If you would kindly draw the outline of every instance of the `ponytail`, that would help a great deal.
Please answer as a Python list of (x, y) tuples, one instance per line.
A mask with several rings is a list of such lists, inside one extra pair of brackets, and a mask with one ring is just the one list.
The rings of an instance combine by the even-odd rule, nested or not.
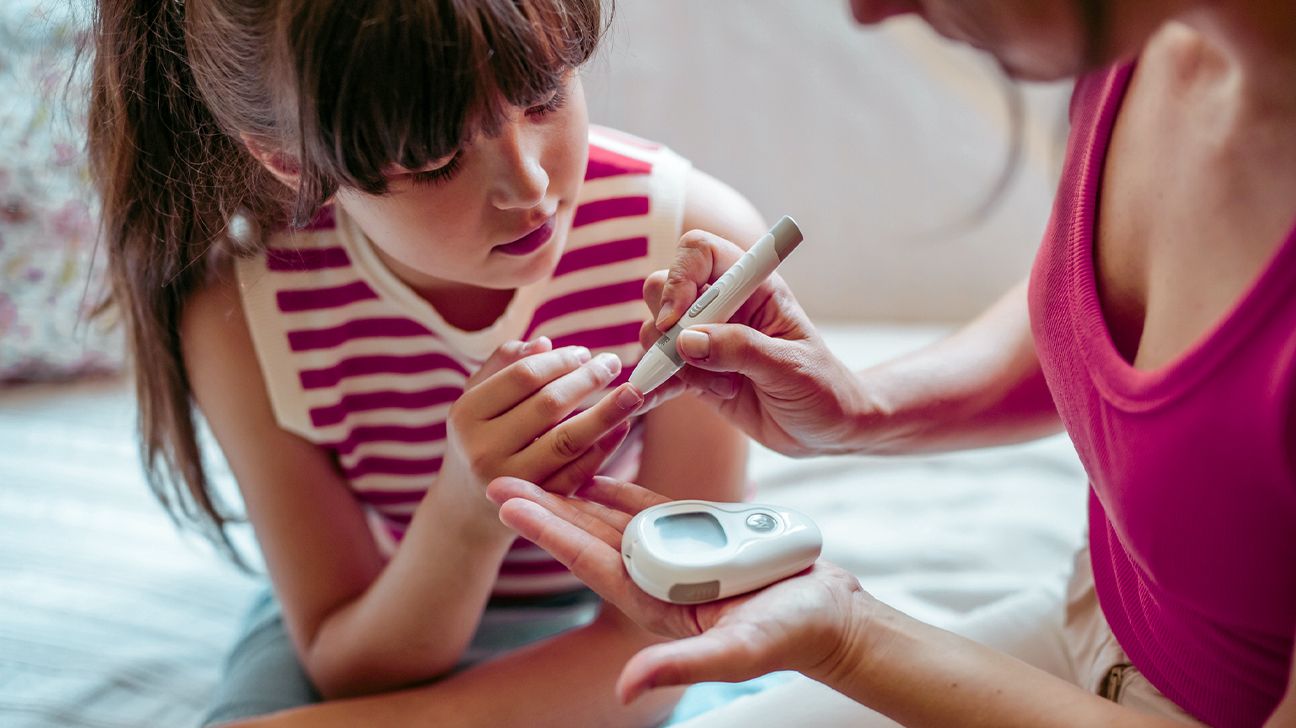
[(124, 326), (134, 365), (142, 462), (148, 483), (174, 520), (194, 524), (224, 553), (243, 566), (224, 529), (227, 516), (211, 493), (196, 436), (195, 418), (180, 343), (180, 326), (185, 300), (218, 271), (213, 262), (234, 251), (228, 225), (235, 214), (253, 207), (255, 180), (264, 180), (264, 172), (235, 139), (223, 132), (196, 88), (187, 59), (182, 0), (101, 0), (97, 7), (89, 121), (89, 153), (102, 201), (102, 233), (108, 256), (112, 301)]
[[(261, 248), (265, 231), (306, 223), (338, 187), (380, 193), (391, 162), (417, 167), (442, 156), (467, 137), (469, 119), (486, 131), (501, 124), (509, 107), (529, 104), (549, 93), (593, 52), (601, 34), (601, 0), (390, 0), (362, 3), (344, 0), (98, 0), (89, 120), (89, 152), (102, 201), (102, 222), (115, 310), (124, 324), (135, 370), (142, 463), (151, 488), (177, 522), (194, 525), (240, 565), (224, 527), (229, 517), (210, 490), (196, 435), (196, 419), (181, 349), (180, 327), (188, 297), (228, 270), (231, 257)], [(246, 149), (244, 140), (268, 151), (286, 154), (302, 173), (299, 191), (277, 182)]]

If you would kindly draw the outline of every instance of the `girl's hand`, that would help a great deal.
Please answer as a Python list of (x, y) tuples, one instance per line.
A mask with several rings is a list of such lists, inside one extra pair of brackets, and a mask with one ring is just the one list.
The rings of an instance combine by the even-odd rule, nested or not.
[(491, 483), (487, 493), (499, 506), (500, 519), (522, 536), (544, 548), (598, 594), (649, 631), (678, 640), (649, 646), (627, 661), (616, 687), (622, 702), (630, 702), (650, 688), (710, 681), (740, 681), (783, 669), (796, 670), (816, 678), (829, 675), (853, 660), (860, 628), (877, 604), (848, 572), (822, 561), (800, 574), (748, 594), (699, 605), (676, 605), (654, 599), (638, 588), (625, 571), (620, 552), (622, 534), (634, 513), (668, 499), (636, 485), (598, 476), (573, 497), (562, 496), (515, 478), (502, 478)]
[(558, 492), (569, 493), (592, 478), (629, 432), (629, 418), (644, 401), (638, 392), (625, 383), (580, 414), (568, 417), (589, 395), (602, 389), (618, 375), (622, 366), (617, 356), (606, 353), (593, 357), (585, 347), (565, 347), (555, 351), (546, 337), (529, 342), (509, 342), (501, 346), (469, 380), (463, 393), (450, 409), (447, 424), (447, 449), (441, 476), (450, 483), (463, 482), (467, 487), (454, 486), (480, 504), (483, 517), (498, 524), (495, 508), (483, 495), (486, 483), (505, 474), (525, 478)]
[[(759, 442), (786, 455), (802, 455), (856, 450), (853, 440), (857, 416), (866, 411), (866, 400), (858, 377), (830, 352), (782, 279), (775, 274), (763, 283), (731, 319), (732, 323), (699, 325), (683, 331), (676, 341), (678, 351), (688, 364), (675, 376)], [(643, 324), (640, 342), (647, 348), (680, 319), (708, 283), (713, 282), (741, 256), (744, 250), (731, 242), (702, 231), (691, 231), (683, 237), (670, 271), (657, 271), (645, 282), (644, 297), (656, 320)], [(661, 395), (653, 393), (654, 402), (669, 394)]]

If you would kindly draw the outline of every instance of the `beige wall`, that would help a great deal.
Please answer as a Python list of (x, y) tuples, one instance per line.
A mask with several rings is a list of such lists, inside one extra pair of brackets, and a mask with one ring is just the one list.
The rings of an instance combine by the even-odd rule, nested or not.
[(968, 317), (1026, 272), (1048, 214), (1065, 121), (1067, 87), (1059, 85), (1028, 88), (1024, 156), (1016, 177), (992, 215), (978, 228), (959, 224), (987, 197), (1008, 155), (1006, 97), (996, 69), (979, 55), (938, 40), (915, 20), (894, 21), (880, 30), (864, 30), (849, 20), (844, 0), (617, 0), (614, 30), (585, 75), (592, 119), (665, 142), (746, 194), (770, 220), (785, 212), (795, 216), (807, 232), (807, 242), (785, 266), (785, 274), (808, 310), (818, 319), (956, 320)]

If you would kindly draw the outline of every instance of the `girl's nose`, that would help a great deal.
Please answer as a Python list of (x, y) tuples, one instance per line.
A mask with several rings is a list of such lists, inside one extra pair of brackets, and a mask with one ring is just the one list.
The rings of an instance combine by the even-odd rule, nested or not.
[(533, 208), (543, 202), (550, 179), (540, 161), (541, 139), (534, 135), (527, 134), (524, 125), (509, 125), (496, 140), (499, 152), (499, 165), (492, 193), (492, 203), (499, 209)]

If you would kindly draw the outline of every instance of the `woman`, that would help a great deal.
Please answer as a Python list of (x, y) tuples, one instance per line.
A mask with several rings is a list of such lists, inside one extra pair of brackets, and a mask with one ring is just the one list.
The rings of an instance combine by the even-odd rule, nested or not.
[[(1012, 76), (1042, 80), (1077, 75), (1068, 152), (1054, 213), (1030, 277), (956, 335), (923, 351), (857, 374), (831, 356), (782, 282), (772, 279), (728, 325), (698, 326), (680, 335), (677, 347), (690, 364), (680, 378), (755, 438), (782, 453), (908, 453), (1018, 442), (1065, 427), (1090, 477), (1088, 552), (1080, 555), (1055, 632), (1022, 624), (1007, 650), (1034, 659), (1042, 642), (1059, 645), (1045, 672), (1007, 654), (919, 623), (875, 601), (853, 578), (827, 563), (749, 596), (698, 607), (677, 607), (650, 600), (627, 580), (615, 550), (628, 516), (659, 498), (633, 485), (600, 480), (575, 499), (561, 498), (512, 478), (491, 485), (503, 521), (549, 550), (633, 619), (678, 641), (646, 648), (626, 665), (618, 687), (625, 700), (650, 688), (706, 680), (738, 680), (781, 668), (798, 670), (865, 706), (910, 725), (1296, 725), (1296, 684), (1291, 676), (1296, 616), (1296, 139), (1296, 5), (1265, 0), (923, 0), (853, 1), (855, 18), (869, 24), (899, 13), (919, 13), (939, 32), (990, 52)], [(703, 232), (687, 235), (672, 269), (651, 279), (644, 296), (658, 315), (644, 342), (674, 323), (705, 284), (735, 260), (737, 248)], [(859, 725), (867, 710), (842, 708), (839, 721)]]

